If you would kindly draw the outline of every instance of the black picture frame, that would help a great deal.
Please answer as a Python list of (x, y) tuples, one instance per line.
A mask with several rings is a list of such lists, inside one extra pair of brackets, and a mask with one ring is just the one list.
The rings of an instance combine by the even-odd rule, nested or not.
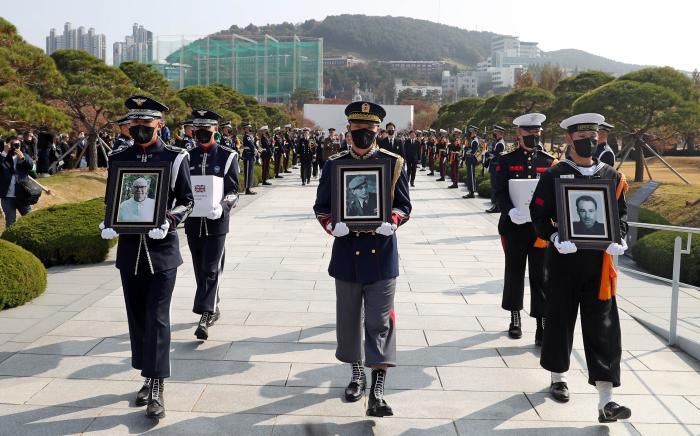
[(616, 191), (615, 181), (611, 179), (568, 179), (556, 178), (555, 183), (557, 210), (557, 221), (559, 241), (570, 241), (576, 244), (578, 248), (587, 249), (605, 250), (611, 243), (621, 243), (620, 223)]
[[(384, 222), (390, 222), (392, 201), (391, 182), (391, 163), (389, 159), (373, 159), (369, 160), (349, 160), (333, 161), (331, 182), (332, 202), (332, 214), (334, 223), (343, 222), (354, 232), (373, 232)], [(362, 185), (367, 195), (362, 203), (356, 194), (362, 194)]]
[[(166, 218), (167, 202), (171, 168), (171, 162), (133, 162), (117, 161), (110, 163), (107, 183), (105, 219), (105, 227), (112, 228), (119, 234), (145, 234), (165, 223)], [(137, 183), (141, 197), (146, 189), (146, 199), (138, 202), (147, 203), (143, 206), (131, 207), (135, 203), (134, 194), (131, 189)], [(139, 178), (147, 182), (145, 188), (143, 183)]]

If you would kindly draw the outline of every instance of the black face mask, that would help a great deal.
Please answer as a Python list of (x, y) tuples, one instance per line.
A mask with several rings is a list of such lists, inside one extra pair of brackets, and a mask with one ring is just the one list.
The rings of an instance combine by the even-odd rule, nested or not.
[(539, 143), (539, 139), (540, 139), (539, 135), (529, 135), (527, 136), (523, 136), (523, 142), (525, 146), (526, 147), (532, 149), (536, 148)]
[(129, 127), (130, 136), (134, 139), (135, 144), (145, 144), (151, 141), (155, 132), (155, 128), (153, 127), (142, 125), (136, 125)]
[(573, 142), (576, 153), (581, 157), (587, 158), (592, 156), (594, 151), (597, 146), (597, 141), (593, 138), (583, 138), (585, 139), (574, 140)]
[(376, 132), (369, 129), (360, 129), (356, 130), (352, 130), (351, 133), (353, 144), (357, 147), (361, 149), (366, 149), (370, 147), (374, 141), (376, 137)]
[(207, 130), (201, 129), (199, 129), (195, 131), (195, 137), (198, 143), (203, 144), (208, 144), (212, 138), (213, 132)]

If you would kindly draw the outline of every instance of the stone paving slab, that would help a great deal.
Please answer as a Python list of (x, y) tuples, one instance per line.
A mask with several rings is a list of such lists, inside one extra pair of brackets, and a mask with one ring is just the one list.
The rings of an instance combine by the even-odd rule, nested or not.
[[(573, 401), (563, 405), (552, 401), (547, 393), (550, 375), (539, 367), (539, 349), (533, 345), (534, 319), (523, 316), (523, 340), (507, 338), (508, 313), (501, 309), (503, 255), (496, 231), (497, 216), (482, 214), (486, 200), (461, 200), (462, 190), (452, 190), (419, 172), (412, 194), (414, 211), (408, 224), (398, 231), (402, 273), (397, 282), (398, 368), (389, 371), (386, 396), (397, 416), (376, 420), (365, 416), (366, 399), (349, 405), (342, 398), (350, 369), (335, 358), (335, 284), (326, 271), (333, 243), (316, 222), (311, 211), (316, 183), (302, 188), (296, 173), (274, 181), (275, 187), (258, 188), (259, 196), (243, 196), (232, 217), (232, 233), (228, 236), (225, 274), (220, 287), (222, 317), (204, 342), (193, 337), (198, 317), (191, 313), (194, 283), (190, 254), (182, 237), (184, 264), (179, 268), (172, 306), (171, 378), (166, 384), (167, 418), (157, 423), (145, 420), (143, 408), (133, 407), (133, 397), (141, 382), (140, 373), (130, 367), (130, 348), (121, 286), (112, 256), (101, 265), (50, 268), (48, 292), (26, 305), (0, 314), (0, 434), (131, 434), (392, 435), (683, 435), (700, 434), (700, 362), (665, 342), (631, 317), (637, 310), (664, 319), (667, 300), (647, 279), (620, 274), (620, 314), (623, 333), (622, 384), (615, 397), (633, 409), (632, 420), (609, 425), (597, 424), (597, 393), (588, 382), (580, 333), (575, 333), (569, 378)], [(680, 297), (683, 322), (692, 328), (700, 308), (698, 295), (684, 289)]]

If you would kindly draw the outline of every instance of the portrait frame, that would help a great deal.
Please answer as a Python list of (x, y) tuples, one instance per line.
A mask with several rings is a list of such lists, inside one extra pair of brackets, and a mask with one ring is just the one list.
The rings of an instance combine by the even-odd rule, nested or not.
[(556, 178), (555, 182), (558, 232), (560, 241), (570, 241), (576, 244), (578, 248), (604, 250), (612, 243), (621, 243), (620, 223), (616, 191), (615, 181), (611, 179), (568, 179)]
[[(352, 232), (372, 232), (384, 222), (390, 222), (392, 202), (391, 181), (391, 164), (389, 159), (352, 160), (333, 161), (331, 182), (332, 202), (332, 215), (335, 223), (344, 222)], [(359, 199), (353, 193), (363, 189), (367, 192), (363, 202), (364, 206), (360, 206)], [(350, 189), (351, 185), (356, 189)]]
[[(135, 162), (118, 161), (110, 163), (105, 200), (105, 227), (112, 228), (119, 234), (145, 234), (163, 224), (166, 218), (167, 202), (171, 168), (171, 162)], [(133, 218), (133, 213), (125, 203), (134, 195), (130, 190), (130, 185), (137, 179), (147, 180), (147, 191), (145, 195), (148, 206), (145, 210), (145, 217), (137, 216)]]

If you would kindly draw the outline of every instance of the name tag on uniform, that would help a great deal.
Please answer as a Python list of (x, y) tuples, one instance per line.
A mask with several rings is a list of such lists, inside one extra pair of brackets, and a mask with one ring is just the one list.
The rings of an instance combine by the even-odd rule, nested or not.
[(564, 175), (560, 175), (559, 178), (566, 179), (573, 179), (576, 177), (572, 174), (566, 174)]
[(205, 217), (215, 206), (221, 202), (223, 195), (223, 178), (216, 176), (203, 176), (191, 176), (192, 188), (193, 186), (194, 207), (191, 216), (196, 217)]

